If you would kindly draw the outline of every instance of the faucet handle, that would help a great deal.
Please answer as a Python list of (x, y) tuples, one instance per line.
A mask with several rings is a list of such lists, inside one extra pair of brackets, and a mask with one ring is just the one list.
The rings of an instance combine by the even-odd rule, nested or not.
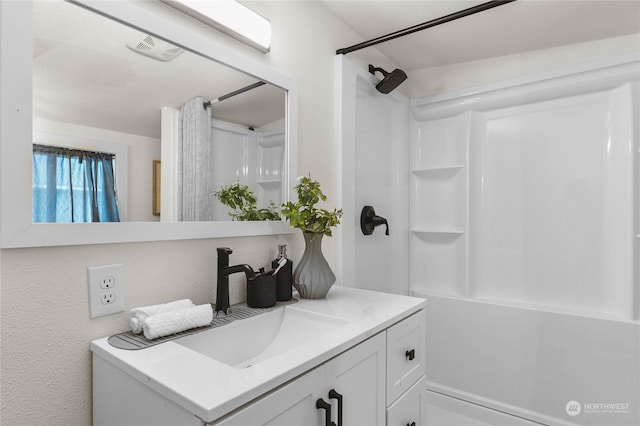
[(227, 256), (233, 253), (232, 249), (231, 249), (227, 247), (218, 247), (217, 250), (218, 256), (222, 255), (226, 255)]

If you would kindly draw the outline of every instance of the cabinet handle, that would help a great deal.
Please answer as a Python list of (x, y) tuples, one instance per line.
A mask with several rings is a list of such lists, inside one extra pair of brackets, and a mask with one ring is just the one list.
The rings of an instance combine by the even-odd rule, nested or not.
[(416, 426), (416, 423), (414, 422), (410, 423), (411, 424), (407, 423), (407, 426)]
[[(415, 359), (415, 350), (413, 349), (406, 351), (405, 356), (411, 361)], [(409, 426), (411, 426), (410, 424)]]
[(343, 400), (343, 396), (333, 389), (331, 389), (328, 394), (330, 399), (337, 399), (338, 403), (338, 422), (337, 426), (342, 426)]
[(331, 404), (328, 403), (321, 398), (316, 401), (316, 408), (319, 409), (324, 409), (325, 411), (325, 426), (336, 426), (334, 422), (332, 422), (331, 417)]

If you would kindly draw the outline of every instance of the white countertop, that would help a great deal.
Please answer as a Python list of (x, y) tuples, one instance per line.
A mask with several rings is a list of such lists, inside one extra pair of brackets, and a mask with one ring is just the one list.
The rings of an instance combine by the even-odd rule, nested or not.
[(339, 354), (425, 307), (425, 299), (362, 290), (334, 285), (325, 299), (313, 300), (301, 299), (294, 307), (349, 320), (349, 324), (289, 351), (285, 355), (266, 360), (255, 366), (242, 369), (232, 367), (171, 341), (140, 350), (124, 350), (113, 347), (103, 338), (91, 342), (91, 349), (95, 355), (111, 363), (152, 389), (205, 421), (210, 422)]

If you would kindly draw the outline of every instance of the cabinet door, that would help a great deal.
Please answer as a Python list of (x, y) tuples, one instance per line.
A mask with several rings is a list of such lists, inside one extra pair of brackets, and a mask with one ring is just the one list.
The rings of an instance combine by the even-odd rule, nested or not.
[[(332, 402), (333, 421), (339, 426), (368, 426), (385, 425), (385, 404), (386, 344), (385, 333), (380, 333), (330, 361), (326, 365), (327, 388), (322, 396), (326, 400)], [(333, 389), (342, 396), (342, 422), (339, 424), (339, 404), (336, 398), (331, 399), (328, 392)]]
[(426, 403), (425, 399), (426, 395), (426, 378), (423, 376), (420, 380), (390, 406), (387, 411), (387, 426), (423, 426), (426, 424), (425, 409)]
[[(320, 398), (331, 405), (331, 421), (338, 426), (385, 426), (385, 394), (386, 338), (385, 333), (380, 333), (284, 386), (262, 397), (236, 412), (215, 423), (216, 426), (325, 426), (326, 410), (316, 408), (316, 403)], [(332, 389), (342, 397), (342, 421), (340, 422), (340, 405)]]
[(266, 395), (237, 412), (214, 424), (218, 426), (256, 426), (260, 425), (279, 426), (324, 426), (324, 411), (316, 408), (316, 400), (320, 398), (318, 394), (319, 386), (324, 383), (324, 371), (322, 367), (308, 373), (279, 389)]
[(387, 404), (391, 404), (395, 400), (425, 374), (425, 334), (426, 318), (424, 310), (420, 310), (419, 312), (394, 325), (387, 330), (387, 359), (388, 363), (387, 374)]

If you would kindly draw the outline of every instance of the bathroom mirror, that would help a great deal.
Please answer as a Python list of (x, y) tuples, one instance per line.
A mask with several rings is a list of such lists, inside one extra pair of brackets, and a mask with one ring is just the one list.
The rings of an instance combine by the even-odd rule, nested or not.
[[(290, 197), (295, 168), (297, 90), (293, 81), (263, 65), (220, 46), (180, 25), (175, 11), (155, 13), (132, 2), (2, 2), (2, 141), (2, 247), (41, 246), (277, 234), (291, 232), (286, 222), (230, 223), (224, 209), (219, 207), (215, 222), (175, 223), (177, 217), (157, 218), (152, 215), (154, 160), (162, 160), (162, 179), (173, 167), (160, 133), (171, 134), (176, 129), (165, 122), (165, 111), (177, 113), (183, 103), (198, 95), (212, 101), (211, 111), (212, 123), (226, 132), (219, 140), (222, 160), (216, 169), (230, 169), (220, 183), (242, 182), (256, 188), (259, 198), (280, 203)], [(77, 148), (84, 144), (91, 150), (111, 152), (110, 145), (120, 148), (122, 155), (116, 154), (116, 178), (126, 177), (129, 182), (118, 188), (118, 198), (124, 201), (122, 223), (32, 223), (31, 174), (32, 166), (31, 143)], [(32, 27), (15, 28), (7, 24), (16, 15), (29, 16)], [(254, 89), (218, 102), (218, 97), (261, 82)], [(159, 59), (139, 53), (136, 49), (149, 49), (160, 45)], [(242, 134), (236, 139), (245, 147), (232, 146), (228, 134)], [(247, 146), (256, 151), (239, 159), (236, 153), (248, 152)], [(161, 56), (176, 53), (171, 61)], [(259, 160), (270, 161), (268, 165), (258, 164)], [(279, 134), (274, 145), (272, 134)]]

